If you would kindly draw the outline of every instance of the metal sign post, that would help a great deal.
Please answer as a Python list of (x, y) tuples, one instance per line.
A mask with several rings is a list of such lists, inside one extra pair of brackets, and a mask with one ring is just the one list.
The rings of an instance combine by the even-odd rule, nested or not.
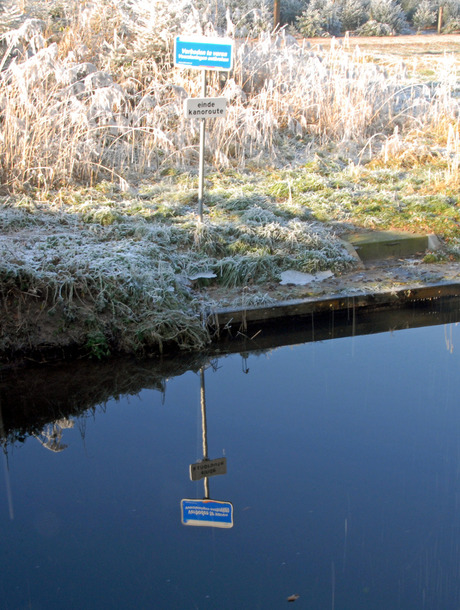
[[(206, 119), (202, 117), (200, 124), (200, 134), (199, 157), (199, 182), (198, 203), (199, 221), (202, 222), (203, 218), (203, 208), (204, 186), (204, 167), (205, 145), (205, 139)], [(206, 70), (203, 70), (202, 75), (202, 88), (201, 93), (203, 98), (206, 98), (207, 78)]]
[(213, 98), (210, 102), (206, 96), (207, 82), (207, 70), (224, 71), (231, 70), (233, 62), (233, 40), (226, 38), (218, 38), (199, 36), (193, 36), (187, 37), (179, 36), (175, 38), (174, 53), (174, 62), (176, 67), (183, 68), (194, 68), (202, 70), (201, 94), (203, 99), (199, 100), (194, 100), (190, 98), (185, 101), (185, 117), (190, 118), (196, 118), (200, 120), (199, 169), (198, 210), (200, 223), (203, 219), (204, 177), (205, 138), (206, 132), (206, 118), (218, 118), (224, 116), (227, 100), (223, 98)]

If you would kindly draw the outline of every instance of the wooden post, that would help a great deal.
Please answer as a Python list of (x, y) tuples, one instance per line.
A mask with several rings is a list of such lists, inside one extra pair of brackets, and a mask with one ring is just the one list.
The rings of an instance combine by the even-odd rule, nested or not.
[(280, 25), (280, 1), (282, 0), (274, 0), (274, 30), (275, 30), (279, 29)]
[(439, 7), (438, 17), (437, 32), (439, 34), (441, 34), (443, 17), (443, 7), (441, 4)]

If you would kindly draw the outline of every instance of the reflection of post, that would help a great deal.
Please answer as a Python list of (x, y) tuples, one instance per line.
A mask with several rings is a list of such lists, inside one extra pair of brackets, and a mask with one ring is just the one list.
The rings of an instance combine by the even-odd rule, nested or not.
[(204, 461), (208, 459), (207, 433), (206, 408), (205, 389), (205, 385), (204, 370), (202, 367), (200, 370), (200, 378), (201, 400), (202, 428), (203, 457)]
[[(208, 460), (207, 429), (206, 410), (205, 387), (205, 383), (204, 370), (202, 367), (200, 370), (200, 378), (201, 400), (202, 427), (203, 460)], [(210, 497), (209, 492), (209, 478), (204, 476), (204, 487), (205, 499), (208, 499)]]
[(214, 500), (210, 499), (209, 478), (213, 476), (226, 474), (226, 457), (210, 460), (208, 456), (207, 429), (204, 368), (200, 368), (201, 407), (202, 425), (202, 442), (203, 458), (200, 462), (190, 465), (190, 477), (192, 481), (203, 479), (204, 483), (204, 496), (203, 500), (195, 499), (181, 499), (181, 519), (183, 525), (229, 528), (233, 527), (233, 506), (231, 502)]
[(9, 472), (7, 459), (6, 446), (6, 435), (3, 422), (3, 418), (2, 414), (1, 403), (0, 404), (0, 437), (2, 440), (5, 439), (4, 458), (4, 465), (5, 481), (7, 496), (10, 520), (14, 520), (14, 513), (12, 495), (11, 489)]

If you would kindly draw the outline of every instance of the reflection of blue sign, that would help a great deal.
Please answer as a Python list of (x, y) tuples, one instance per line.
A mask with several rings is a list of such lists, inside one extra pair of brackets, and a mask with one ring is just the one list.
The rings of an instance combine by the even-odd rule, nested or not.
[(233, 527), (233, 505), (229, 502), (206, 499), (202, 500), (196, 499), (183, 499), (181, 503), (182, 523), (185, 525), (218, 527), (223, 528), (229, 528)]
[(233, 41), (228, 38), (215, 38), (200, 36), (180, 37), (175, 38), (174, 58), (174, 62), (177, 67), (199, 68), (200, 69), (229, 71), (232, 67), (232, 59)]

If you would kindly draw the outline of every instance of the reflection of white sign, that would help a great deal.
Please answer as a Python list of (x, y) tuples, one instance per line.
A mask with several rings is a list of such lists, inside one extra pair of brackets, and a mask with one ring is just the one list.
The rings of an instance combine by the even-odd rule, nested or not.
[(226, 114), (227, 102), (227, 98), (187, 98), (184, 102), (185, 118), (215, 118), (224, 117)]
[(194, 464), (190, 465), (190, 477), (192, 481), (196, 481), (201, 479), (207, 477), (226, 474), (227, 470), (226, 465), (226, 457), (216, 459), (212, 460), (205, 460), (201, 462)]
[(174, 58), (174, 62), (177, 67), (192, 68), (225, 71), (231, 70), (233, 59), (233, 40), (228, 38), (197, 36), (179, 36), (175, 38)]
[(181, 502), (181, 510), (182, 522), (184, 525), (217, 527), (222, 528), (229, 528), (233, 527), (233, 505), (229, 502), (206, 499), (201, 500), (195, 499), (183, 499)]

